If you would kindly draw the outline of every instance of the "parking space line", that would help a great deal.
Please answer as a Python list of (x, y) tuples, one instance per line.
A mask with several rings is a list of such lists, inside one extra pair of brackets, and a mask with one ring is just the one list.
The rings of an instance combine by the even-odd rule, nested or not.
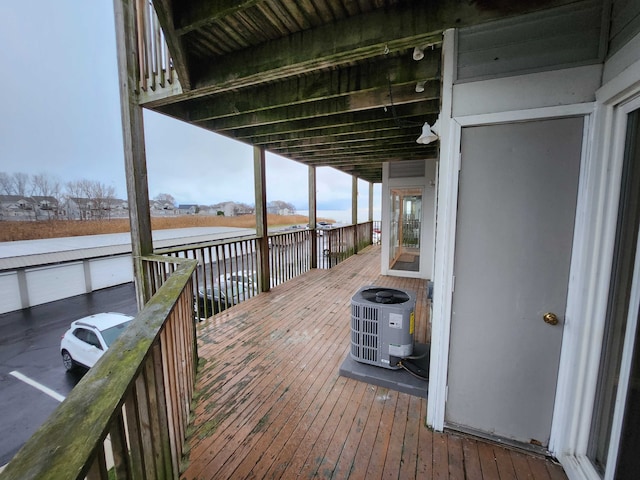
[(16, 371), (13, 371), (9, 374), (20, 380), (48, 395), (61, 403), (65, 398), (65, 397), (43, 385)]

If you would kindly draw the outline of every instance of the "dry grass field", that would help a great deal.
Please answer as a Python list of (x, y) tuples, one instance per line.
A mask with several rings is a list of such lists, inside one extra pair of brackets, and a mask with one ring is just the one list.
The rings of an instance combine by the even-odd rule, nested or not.
[[(10, 241), (90, 235), (129, 232), (129, 219), (113, 219), (111, 220), (76, 221), (70, 220), (58, 220), (21, 222), (4, 221), (0, 222), (0, 242)], [(185, 215), (187, 216), (163, 217), (152, 217), (152, 230), (196, 227), (225, 226), (244, 228), (255, 228), (255, 215), (249, 215), (233, 217)], [(308, 217), (299, 215), (288, 216), (268, 215), (268, 227), (308, 224)], [(333, 219), (317, 219), (333, 223)]]

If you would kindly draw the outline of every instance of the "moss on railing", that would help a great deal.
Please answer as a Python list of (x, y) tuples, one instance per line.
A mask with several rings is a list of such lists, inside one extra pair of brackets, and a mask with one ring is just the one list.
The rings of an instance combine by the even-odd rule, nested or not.
[[(42, 426), (26, 443), (0, 475), (1, 480), (50, 479), (54, 480), (83, 478), (88, 471), (101, 444), (113, 428), (128, 393), (141, 372), (143, 363), (151, 353), (154, 344), (182, 293), (189, 284), (196, 261), (181, 259), (177, 268), (119, 338), (90, 370)], [(161, 257), (165, 263), (169, 260)]]

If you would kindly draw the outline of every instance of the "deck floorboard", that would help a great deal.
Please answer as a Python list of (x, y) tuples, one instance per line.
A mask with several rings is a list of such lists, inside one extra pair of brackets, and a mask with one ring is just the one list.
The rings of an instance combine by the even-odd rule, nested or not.
[(370, 247), (330, 270), (314, 270), (198, 324), (200, 364), (187, 450), (182, 467), (181, 480), (266, 478), (299, 479), (321, 478), (330, 479), (463, 479), (559, 479), (566, 478), (561, 468), (549, 461), (457, 434), (432, 432), (425, 425), (427, 400), (339, 376), (339, 366), (349, 352), (350, 332), (350, 301), (353, 294), (363, 285), (377, 285), (414, 290), (417, 295), (416, 320), (416, 342), (428, 343), (430, 330), (426, 280), (380, 275), (380, 247)]

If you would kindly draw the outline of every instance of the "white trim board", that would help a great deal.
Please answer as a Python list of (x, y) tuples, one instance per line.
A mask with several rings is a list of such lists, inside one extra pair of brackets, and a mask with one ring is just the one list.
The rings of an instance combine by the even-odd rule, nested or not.
[(456, 48), (456, 30), (450, 29), (444, 32), (442, 50), (442, 101), (440, 119), (441, 136), (439, 141), (441, 146), (437, 192), (436, 236), (434, 271), (434, 284), (432, 307), (432, 323), (429, 382), (429, 398), (427, 404), (427, 424), (439, 432), (444, 429), (444, 420), (448, 364), (451, 311), (451, 294), (453, 286), (453, 242), (455, 238), (457, 194), (457, 183), (459, 167), (459, 138), (460, 126), (451, 119), (452, 91), (455, 70)]
[(505, 112), (524, 111), (528, 109), (549, 107), (568, 106), (593, 102), (595, 98), (595, 92), (601, 84), (603, 65), (597, 64), (553, 71), (549, 71), (453, 85), (453, 103), (452, 116), (456, 119), (463, 116)]

